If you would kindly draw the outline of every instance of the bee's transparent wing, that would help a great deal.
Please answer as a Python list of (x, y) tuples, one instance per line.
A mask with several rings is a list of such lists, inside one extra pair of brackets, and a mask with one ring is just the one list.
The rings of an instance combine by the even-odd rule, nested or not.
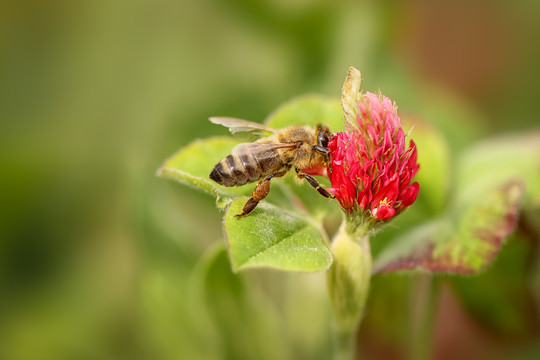
[(297, 146), (294, 144), (279, 143), (267, 142), (252, 142), (250, 143), (243, 143), (236, 145), (232, 150), (230, 154), (240, 156), (247, 155), (255, 158), (261, 160), (268, 157), (276, 157), (274, 150), (288, 148), (294, 148)]
[(209, 117), (210, 122), (227, 127), (232, 134), (236, 137), (240, 139), (245, 141), (252, 140), (270, 135), (277, 132), (277, 130), (262, 124), (240, 119), (233, 118), (227, 117)]

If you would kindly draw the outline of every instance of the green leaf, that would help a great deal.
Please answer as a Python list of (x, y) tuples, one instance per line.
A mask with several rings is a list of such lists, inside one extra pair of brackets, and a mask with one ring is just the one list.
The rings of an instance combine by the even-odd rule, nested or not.
[(483, 189), (491, 187), (505, 179), (517, 179), (524, 182), (526, 187), (525, 205), (536, 208), (540, 207), (540, 131), (529, 134), (499, 137), (480, 143), (462, 154), (460, 159), (457, 183), (457, 187), (465, 190), (460, 193), (460, 200), (470, 198)]
[(415, 206), (423, 205), (427, 214), (441, 213), (448, 200), (450, 180), (450, 157), (447, 143), (442, 134), (431, 124), (419, 118), (403, 117), (402, 120), (403, 127), (406, 133), (410, 132), (410, 136), (407, 137), (407, 143), (411, 138), (417, 146), (418, 161), (420, 168), (414, 180), (419, 182), (420, 190)]
[(522, 183), (517, 181), (510, 181), (494, 188), (485, 190), (478, 194), (474, 201), (469, 201), (466, 206), (457, 207), (452, 214), (439, 221), (427, 224), (412, 231), (397, 239), (376, 259), (374, 266), (374, 273), (379, 273), (417, 268), (421, 268), (436, 272), (471, 274), (476, 273), (486, 268), (493, 260), (500, 249), (505, 239), (513, 230), (516, 224), (524, 192), (524, 187)]
[(264, 202), (260, 203), (256, 209), (247, 216), (239, 218), (234, 217), (241, 212), (246, 200), (245, 198), (233, 201), (227, 211), (224, 222), (224, 226), (233, 267), (235, 271), (251, 268), (265, 267), (289, 271), (317, 271), (327, 269), (332, 262), (332, 258), (319, 229), (313, 223), (297, 214)]
[(247, 186), (239, 187), (224, 187), (210, 180), (209, 175), (214, 166), (225, 157), (230, 154), (231, 150), (239, 141), (228, 137), (214, 137), (202, 140), (197, 140), (189, 145), (181, 149), (170, 158), (166, 160), (162, 167), (157, 172), (158, 176), (170, 178), (182, 183), (203, 191), (216, 197), (216, 202), (219, 207), (225, 207), (232, 199), (250, 194), (253, 189)]
[(522, 203), (528, 207), (540, 207), (540, 132), (533, 132), (532, 134), (501, 137), (482, 142), (462, 154), (457, 165), (453, 205), (447, 215), (438, 220), (427, 223), (409, 232), (397, 239), (378, 256), (374, 266), (374, 272), (385, 272), (415, 268), (422, 268), (439, 272), (462, 273), (476, 273), (486, 268), (493, 260), (500, 249), (504, 239), (514, 230)]
[(344, 131), (343, 114), (340, 103), (339, 98), (319, 95), (307, 95), (295, 98), (279, 107), (266, 119), (265, 123), (269, 126), (279, 129), (293, 125), (304, 125), (315, 126), (319, 123), (325, 124), (329, 126), (332, 132)]

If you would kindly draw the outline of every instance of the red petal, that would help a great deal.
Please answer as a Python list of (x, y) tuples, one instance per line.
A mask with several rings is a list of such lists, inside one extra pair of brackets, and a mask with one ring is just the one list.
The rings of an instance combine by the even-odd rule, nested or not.
[(419, 190), (419, 183), (415, 182), (401, 192), (399, 199), (401, 202), (400, 208), (404, 208), (410, 206), (416, 200)]
[(412, 152), (409, 158), (408, 162), (411, 169), (412, 173), (411, 177), (415, 177), (414, 176), (417, 172), (419, 168), (419, 166), (417, 163), (417, 149), (415, 144), (413, 140), (411, 140), (409, 146), (409, 148), (413, 148)]
[(373, 217), (374, 217), (379, 220), (387, 220), (391, 218), (395, 213), (395, 209), (391, 207), (389, 207), (385, 204), (383, 204), (377, 208), (373, 209), (372, 212)]
[(400, 181), (400, 188), (402, 189), (402, 193), (405, 188), (408, 187), (409, 183), (411, 179), (411, 171), (409, 167), (405, 167), (405, 169), (401, 172), (400, 173), (401, 180)]
[(380, 189), (373, 197), (372, 204), (372, 211), (380, 206), (381, 202), (385, 201), (388, 204), (393, 204), (397, 198), (399, 193), (399, 177), (395, 173), (387, 184)]
[(332, 188), (327, 190), (333, 193), (344, 209), (350, 212), (354, 205), (356, 190), (355, 186), (345, 174), (343, 165), (341, 161), (334, 161), (332, 165), (332, 170), (329, 174), (329, 178), (332, 184)]
[(359, 192), (357, 198), (357, 202), (361, 209), (364, 210), (368, 209), (372, 198), (371, 188), (368, 186), (363, 190)]

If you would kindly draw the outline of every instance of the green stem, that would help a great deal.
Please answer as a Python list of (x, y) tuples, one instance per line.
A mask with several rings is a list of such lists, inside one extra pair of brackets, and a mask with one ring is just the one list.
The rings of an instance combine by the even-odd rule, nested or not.
[(334, 342), (335, 340), (334, 349), (335, 349), (334, 354), (334, 360), (353, 360), (355, 352), (355, 344), (354, 339), (355, 331), (351, 332), (344, 332), (336, 330), (334, 334)]
[(411, 315), (412, 317), (411, 326), (411, 347), (410, 358), (416, 360), (426, 360), (431, 358), (434, 320), (436, 312), (436, 303), (438, 286), (435, 279), (429, 274), (419, 274), (413, 281), (412, 287), (413, 291), (410, 298)]
[(372, 262), (368, 236), (363, 227), (358, 228), (344, 221), (334, 238), (331, 249), (334, 261), (327, 274), (327, 282), (329, 294), (335, 320), (335, 348), (334, 359), (352, 360), (354, 354), (353, 337), (359, 325), (366, 302), (370, 283)]

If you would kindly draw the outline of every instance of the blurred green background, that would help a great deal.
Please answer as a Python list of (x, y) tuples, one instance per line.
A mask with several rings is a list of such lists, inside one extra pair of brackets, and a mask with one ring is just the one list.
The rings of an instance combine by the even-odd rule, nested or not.
[[(362, 70), (364, 90), (380, 90), (397, 102), (401, 112), (430, 120), (448, 139), (452, 157), (477, 140), (499, 134), (529, 131), (539, 125), (538, 109), (540, 90), (540, 3), (536, 1), (368, 1), (205, 0), (199, 1), (143, 0), (124, 1), (10, 0), (0, 3), (0, 185), (0, 359), (327, 359), (330, 355), (330, 318), (325, 292), (324, 274), (285, 274), (261, 271), (231, 276), (221, 237), (221, 216), (211, 197), (154, 176), (163, 159), (194, 139), (227, 132), (207, 121), (208, 116), (224, 115), (261, 121), (277, 106), (295, 96), (315, 92), (338, 97), (349, 65)], [(538, 237), (540, 227), (534, 214), (504, 248), (496, 264), (478, 278), (441, 278), (433, 334), (433, 354), (436, 359), (535, 358), (540, 352)], [(421, 316), (423, 275), (376, 277), (367, 315), (358, 339), (363, 354), (372, 358), (403, 359), (408, 355), (409, 334), (418, 326), (415, 316)]]

